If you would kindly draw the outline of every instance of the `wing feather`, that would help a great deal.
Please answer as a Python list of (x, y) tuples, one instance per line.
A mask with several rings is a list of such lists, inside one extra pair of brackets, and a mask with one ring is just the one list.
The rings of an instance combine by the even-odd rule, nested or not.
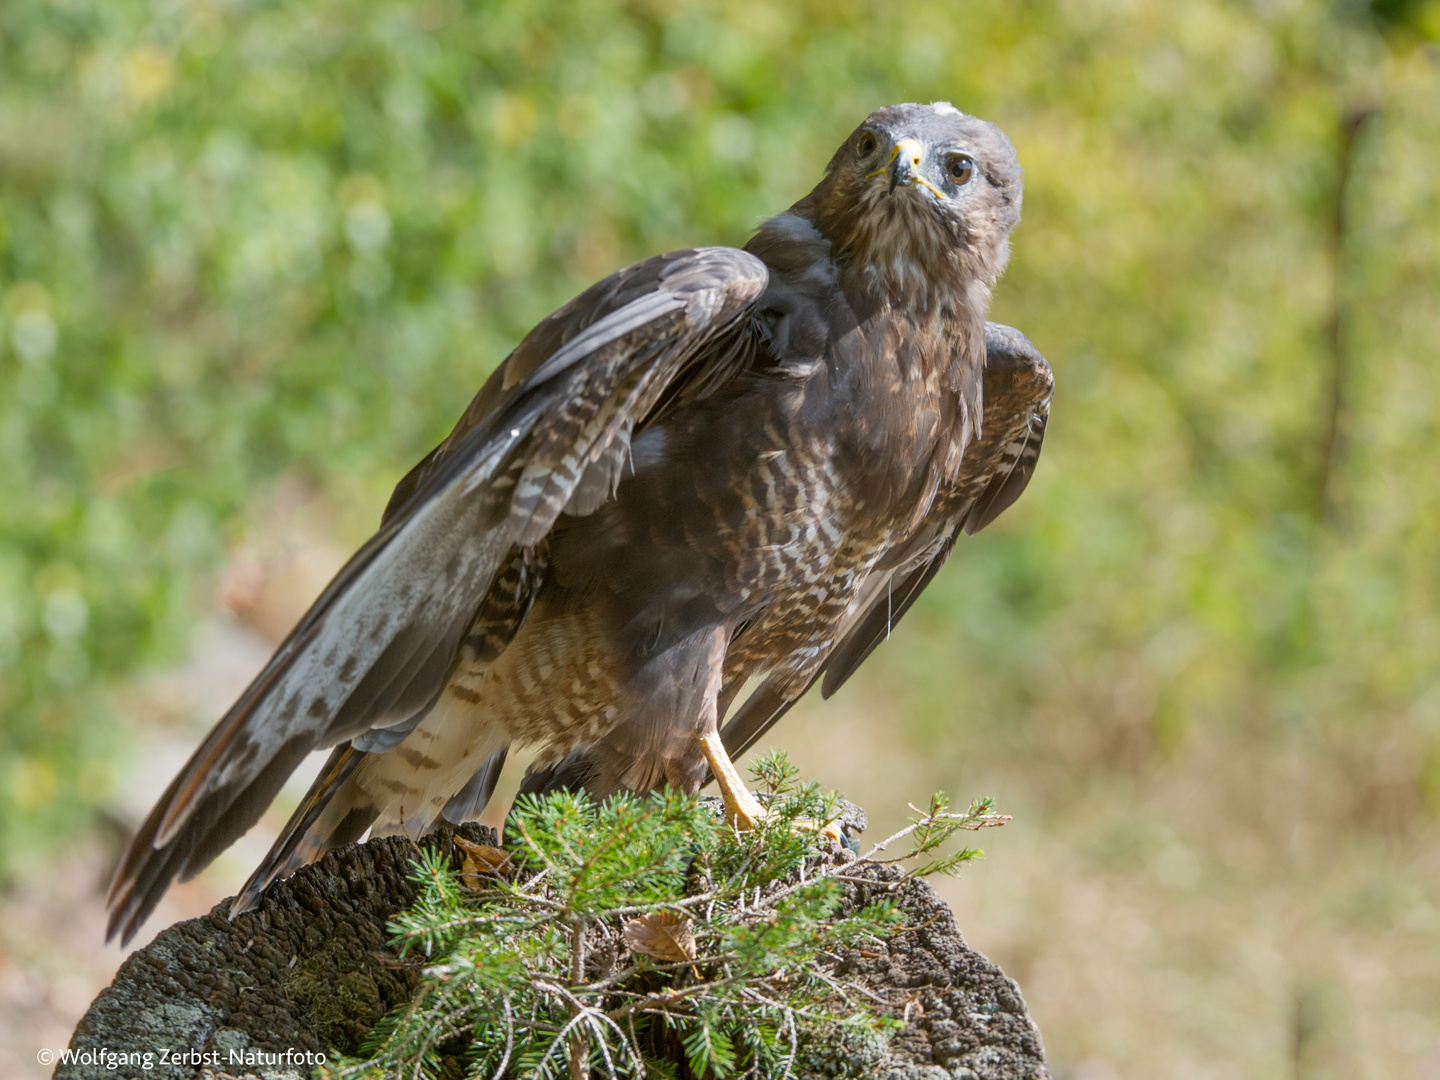
[[(177, 873), (194, 872), (254, 822), (305, 752), (413, 722), (437, 696), (477, 610), (516, 543), (538, 544), (593, 467), (605, 462), (596, 480), (613, 482), (619, 465), (610, 447), (646, 422), (657, 403), (706, 392), (734, 375), (746, 360), (751, 308), (769, 280), (763, 262), (737, 249), (707, 248), (672, 253), (634, 264), (586, 291), (536, 327), (488, 380), (448, 438), (400, 481), (376, 535), (347, 563), (161, 797), (116, 870), (110, 893), (113, 926), (129, 938)], [(579, 501), (592, 509), (601, 501), (589, 486)]]

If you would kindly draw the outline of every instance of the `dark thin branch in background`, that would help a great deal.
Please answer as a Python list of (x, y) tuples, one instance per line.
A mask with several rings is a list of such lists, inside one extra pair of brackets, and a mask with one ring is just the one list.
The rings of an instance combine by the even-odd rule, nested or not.
[(1361, 129), (1380, 111), (1374, 107), (1364, 107), (1351, 110), (1342, 120), (1342, 142), (1330, 240), (1333, 275), (1332, 305), (1327, 328), (1327, 339), (1331, 361), (1330, 391), (1320, 445), (1318, 482), (1315, 491), (1315, 520), (1335, 524), (1341, 521), (1346, 509), (1347, 495), (1344, 485), (1335, 478), (1343, 473), (1345, 457), (1348, 450), (1349, 416), (1346, 388), (1349, 374), (1347, 360), (1347, 326), (1344, 290), (1344, 253), (1347, 218), (1348, 189), (1351, 181), (1353, 155)]

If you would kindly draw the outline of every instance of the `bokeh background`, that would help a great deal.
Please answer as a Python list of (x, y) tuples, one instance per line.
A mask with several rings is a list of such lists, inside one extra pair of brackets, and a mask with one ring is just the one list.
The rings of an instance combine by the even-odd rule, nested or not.
[[(890, 827), (933, 790), (992, 795), (1016, 820), (985, 838), (989, 858), (946, 887), (968, 938), (1021, 982), (1060, 1079), (1440, 1077), (1440, 1), (1378, 0), (1018, 0), (1002, 3), (700, 0), (4, 0), (0, 29), (0, 1074), (30, 1075), (38, 1046), (58, 1047), (123, 953), (101, 946), (100, 893), (129, 828), (334, 569), (376, 523), (390, 486), (444, 433), (491, 368), (538, 318), (599, 276), (648, 253), (699, 243), (732, 243), (810, 189), (836, 145), (873, 107), (944, 98), (1003, 125), (1026, 166), (1025, 216), (993, 316), (1022, 328), (1052, 360), (1059, 388), (1039, 474), (1017, 507), (961, 549), (902, 627), (835, 701), (805, 703), (770, 739)], [(197, 881), (174, 892), (146, 934), (235, 890), (288, 806)]]

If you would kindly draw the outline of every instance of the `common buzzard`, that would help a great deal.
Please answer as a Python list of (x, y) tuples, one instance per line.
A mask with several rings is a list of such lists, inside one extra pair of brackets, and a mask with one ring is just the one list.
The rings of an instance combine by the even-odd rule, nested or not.
[[(524, 788), (582, 787), (598, 796), (670, 785), (693, 792), (714, 773), (733, 821), (745, 828), (763, 813), (730, 764), (817, 679), (832, 694), (882, 640), (947, 558), (959, 534), (980, 530), (1022, 493), (1039, 455), (1053, 389), (1050, 368), (1020, 332), (985, 322), (991, 287), (1003, 271), (1021, 208), (1021, 172), (1012, 144), (996, 126), (943, 104), (904, 104), (875, 111), (840, 147), (815, 190), (761, 227), (744, 249), (701, 248), (658, 255), (612, 274), (539, 323), (488, 380), (449, 436), (399, 483), (375, 535), (349, 561), (159, 799), (118, 868), (110, 892), (110, 933), (129, 939), (175, 877), (191, 877), (254, 823), (303, 756), (333, 746), (329, 761), (231, 911), (252, 907), (268, 883), (367, 832), (418, 834), (481, 812), (512, 743), (540, 748)], [(722, 729), (718, 727), (750, 677), (766, 679)]]

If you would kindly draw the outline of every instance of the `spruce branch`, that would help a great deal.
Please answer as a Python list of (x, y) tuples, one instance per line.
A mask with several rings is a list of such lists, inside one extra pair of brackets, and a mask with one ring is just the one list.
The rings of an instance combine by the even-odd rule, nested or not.
[[(453, 860), (438, 852), (419, 856), (411, 872), (421, 894), (390, 926), (397, 951), (427, 958), (417, 999), (377, 1023), (359, 1060), (339, 1061), (324, 1070), (331, 1077), (403, 1076), (421, 1080), (451, 1076), (457, 1063), (475, 1080), (508, 1076), (576, 1080), (654, 1077), (783, 1077), (791, 1074), (803, 1030), (848, 1025), (881, 1035), (899, 1023), (879, 1015), (886, 1001), (839, 971), (845, 953), (905, 931), (897, 903), (887, 895), (840, 916), (845, 884), (866, 864), (925, 858), (909, 875), (954, 871), (977, 854), (968, 848), (945, 855), (946, 843), (963, 831), (992, 827), (1008, 820), (983, 799), (956, 813), (940, 793), (907, 826), (860, 857), (816, 850), (818, 835), (797, 825), (838, 818), (839, 798), (803, 781), (783, 755), (771, 753), (755, 766), (769, 813), (760, 830), (738, 834), (699, 799), (670, 792), (596, 802), (579, 793), (518, 800), (512, 819), (510, 859)], [(880, 855), (909, 839), (899, 860)]]

